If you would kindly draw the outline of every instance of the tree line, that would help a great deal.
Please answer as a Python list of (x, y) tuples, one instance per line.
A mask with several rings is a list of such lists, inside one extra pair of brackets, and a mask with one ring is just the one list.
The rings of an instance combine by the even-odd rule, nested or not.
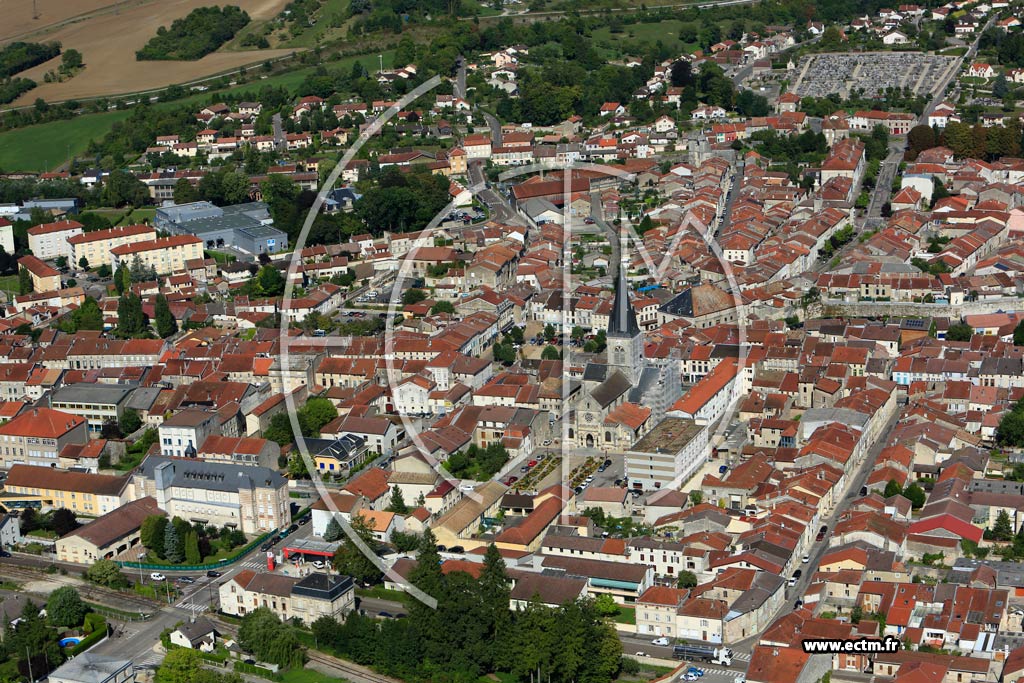
[(234, 4), (222, 8), (214, 7), (200, 7), (195, 9), (185, 17), (175, 20), (169, 28), (162, 26), (157, 30), (157, 35), (150, 39), (144, 47), (136, 52), (136, 59), (140, 61), (149, 60), (197, 60), (214, 51), (233, 38), (235, 34), (249, 22), (250, 16)]
[(438, 601), (435, 608), (410, 599), (408, 618), (380, 621), (352, 612), (342, 621), (323, 616), (311, 625), (318, 648), (410, 682), (429, 681), (472, 682), (489, 673), (503, 672), (520, 681), (543, 680), (588, 683), (606, 683), (617, 677), (622, 665), (622, 648), (614, 628), (599, 612), (593, 600), (581, 599), (554, 608), (534, 601), (515, 611), (510, 610), (510, 583), (504, 562), (494, 545), (488, 547), (478, 580), (463, 572), (443, 573), (434, 535), (428, 529), (420, 541), (417, 564), (410, 577), (413, 584)]
[(62, 45), (57, 41), (46, 43), (32, 43), (19, 41), (8, 44), (0, 50), (0, 79), (6, 79), (20, 72), (47, 61), (60, 54)]

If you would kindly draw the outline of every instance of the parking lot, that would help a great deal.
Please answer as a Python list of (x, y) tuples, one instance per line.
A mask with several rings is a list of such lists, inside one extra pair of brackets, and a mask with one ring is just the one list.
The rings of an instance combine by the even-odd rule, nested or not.
[(467, 226), (485, 221), (487, 216), (480, 207), (472, 207), (457, 210), (450, 212), (441, 223), (441, 227), (452, 227)]

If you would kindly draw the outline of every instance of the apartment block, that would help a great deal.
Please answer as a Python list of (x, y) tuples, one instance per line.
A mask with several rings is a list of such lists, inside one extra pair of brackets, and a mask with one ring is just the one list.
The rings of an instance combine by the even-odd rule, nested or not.
[(121, 246), (155, 240), (157, 236), (155, 229), (147, 225), (130, 225), (115, 227), (81, 234), (71, 237), (68, 241), (72, 249), (71, 265), (77, 268), (83, 257), (87, 260), (89, 269), (104, 265), (112, 265), (112, 250)]
[(186, 261), (203, 258), (203, 239), (189, 235), (176, 235), (168, 237), (121, 245), (111, 249), (112, 262), (111, 267), (115, 270), (123, 265), (130, 267), (137, 257), (145, 267), (154, 269), (157, 274), (167, 274), (184, 270)]

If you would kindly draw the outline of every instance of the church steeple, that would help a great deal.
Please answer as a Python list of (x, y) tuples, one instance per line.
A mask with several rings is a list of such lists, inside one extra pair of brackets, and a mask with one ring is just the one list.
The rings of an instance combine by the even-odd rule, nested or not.
[(631, 338), (641, 335), (635, 312), (629, 301), (626, 274), (628, 267), (628, 261), (626, 255), (626, 241), (623, 236), (620, 240), (620, 249), (621, 259), (619, 264), (612, 308), (607, 333), (608, 337)]
[(635, 312), (629, 300), (629, 288), (626, 276), (628, 266), (625, 233), (620, 235), (620, 251), (621, 257), (617, 276), (612, 309), (607, 332), (608, 346), (608, 364), (616, 368), (635, 384), (638, 380), (642, 371), (643, 351), (642, 335)]

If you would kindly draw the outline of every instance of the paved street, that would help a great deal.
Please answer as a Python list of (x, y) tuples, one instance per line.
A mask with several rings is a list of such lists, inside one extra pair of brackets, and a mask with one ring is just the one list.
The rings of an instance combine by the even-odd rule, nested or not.
[(469, 163), (469, 170), (470, 188), (476, 195), (490, 210), (490, 217), (492, 221), (509, 224), (524, 224), (523, 220), (513, 208), (509, 205), (507, 200), (496, 191), (489, 187), (485, 178), (483, 162), (478, 159)]
[(933, 92), (933, 97), (923, 111), (919, 123), (927, 125), (929, 115), (933, 112), (935, 107), (945, 99), (947, 86), (959, 76), (962, 65), (970, 63), (977, 51), (981, 37), (984, 33), (993, 23), (997, 17), (993, 14), (981, 29), (976, 31), (976, 37), (964, 55), (960, 58), (958, 66), (940, 83), (936, 87)]
[(881, 211), (891, 194), (891, 185), (903, 156), (904, 143), (901, 139), (894, 144), (890, 145), (889, 154), (880, 166), (875, 186), (872, 192), (866, 216), (867, 220), (881, 218)]
[[(849, 483), (846, 494), (827, 518), (822, 519), (820, 523), (829, 527), (825, 538), (822, 542), (813, 544), (809, 552), (810, 562), (799, 565), (803, 573), (794, 588), (787, 588), (787, 600), (772, 618), (773, 620), (786, 613), (793, 610), (795, 601), (801, 596), (810, 584), (811, 578), (816, 571), (821, 558), (827, 552), (837, 519), (849, 508), (854, 500), (860, 496), (860, 491), (872, 469), (880, 452), (884, 449), (899, 417), (899, 409), (881, 432), (877, 441), (867, 453)], [(758, 636), (756, 636), (733, 646), (734, 651), (749, 653)]]

